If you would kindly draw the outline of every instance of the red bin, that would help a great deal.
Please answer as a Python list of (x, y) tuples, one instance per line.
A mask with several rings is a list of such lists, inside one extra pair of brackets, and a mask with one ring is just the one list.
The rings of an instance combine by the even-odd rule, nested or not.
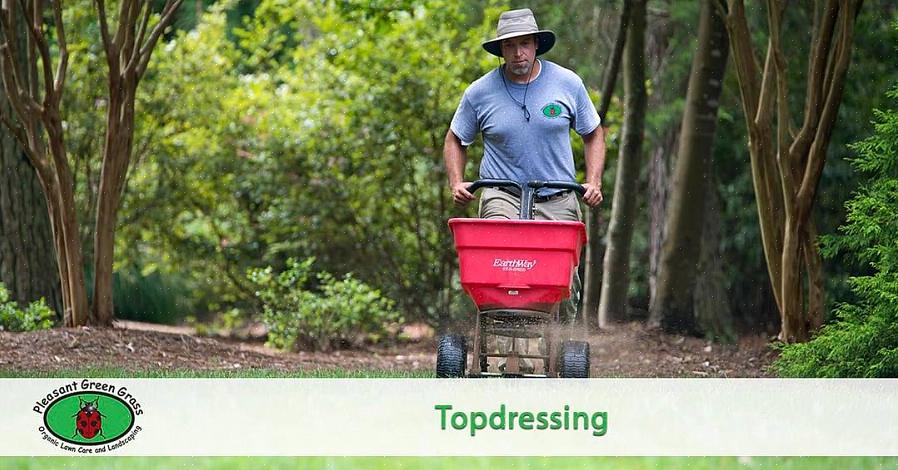
[(502, 308), (547, 311), (570, 295), (572, 275), (579, 262), (581, 250), (586, 241), (585, 225), (581, 222), (560, 221), (487, 219), (456, 218), (449, 220), (459, 258), (461, 284), (481, 311)]

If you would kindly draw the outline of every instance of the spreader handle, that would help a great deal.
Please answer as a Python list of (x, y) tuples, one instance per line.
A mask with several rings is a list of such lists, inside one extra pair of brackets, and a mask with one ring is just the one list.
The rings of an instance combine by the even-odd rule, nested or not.
[(526, 185), (535, 190), (540, 188), (561, 189), (571, 190), (576, 192), (581, 196), (585, 194), (585, 188), (581, 185), (575, 182), (555, 181), (549, 181), (531, 180)]
[(520, 194), (521, 184), (512, 180), (496, 179), (481, 179), (472, 183), (467, 189), (470, 193), (474, 193), (475, 191), (485, 187), (513, 187), (517, 189)]

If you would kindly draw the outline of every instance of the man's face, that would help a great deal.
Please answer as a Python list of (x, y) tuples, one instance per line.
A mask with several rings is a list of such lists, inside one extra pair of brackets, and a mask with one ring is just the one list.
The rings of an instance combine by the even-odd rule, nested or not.
[(501, 50), (503, 58), (508, 66), (507, 70), (514, 75), (519, 77), (526, 78), (530, 73), (535, 61), (537, 46), (537, 40), (534, 34), (506, 39), (501, 41)]

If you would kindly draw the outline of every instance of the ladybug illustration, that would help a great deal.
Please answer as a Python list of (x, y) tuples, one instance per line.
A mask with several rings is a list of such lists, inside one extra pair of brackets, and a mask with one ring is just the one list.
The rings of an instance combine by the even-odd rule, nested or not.
[(98, 407), (99, 396), (93, 401), (83, 401), (79, 396), (79, 402), (80, 410), (72, 417), (76, 417), (76, 430), (74, 435), (79, 434), (86, 439), (92, 439), (98, 434), (103, 435), (102, 430), (102, 420), (103, 414), (99, 412)]

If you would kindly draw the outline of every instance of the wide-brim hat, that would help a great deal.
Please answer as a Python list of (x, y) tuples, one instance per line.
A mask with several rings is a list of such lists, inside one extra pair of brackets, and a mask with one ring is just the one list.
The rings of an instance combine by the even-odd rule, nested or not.
[(556, 38), (554, 33), (550, 30), (540, 30), (533, 14), (529, 8), (513, 10), (503, 12), (499, 17), (496, 34), (496, 38), (483, 42), (482, 47), (488, 52), (498, 57), (502, 57), (501, 50), (501, 40), (528, 35), (536, 35), (538, 38), (538, 47), (535, 55), (540, 55), (547, 52), (554, 46)]

